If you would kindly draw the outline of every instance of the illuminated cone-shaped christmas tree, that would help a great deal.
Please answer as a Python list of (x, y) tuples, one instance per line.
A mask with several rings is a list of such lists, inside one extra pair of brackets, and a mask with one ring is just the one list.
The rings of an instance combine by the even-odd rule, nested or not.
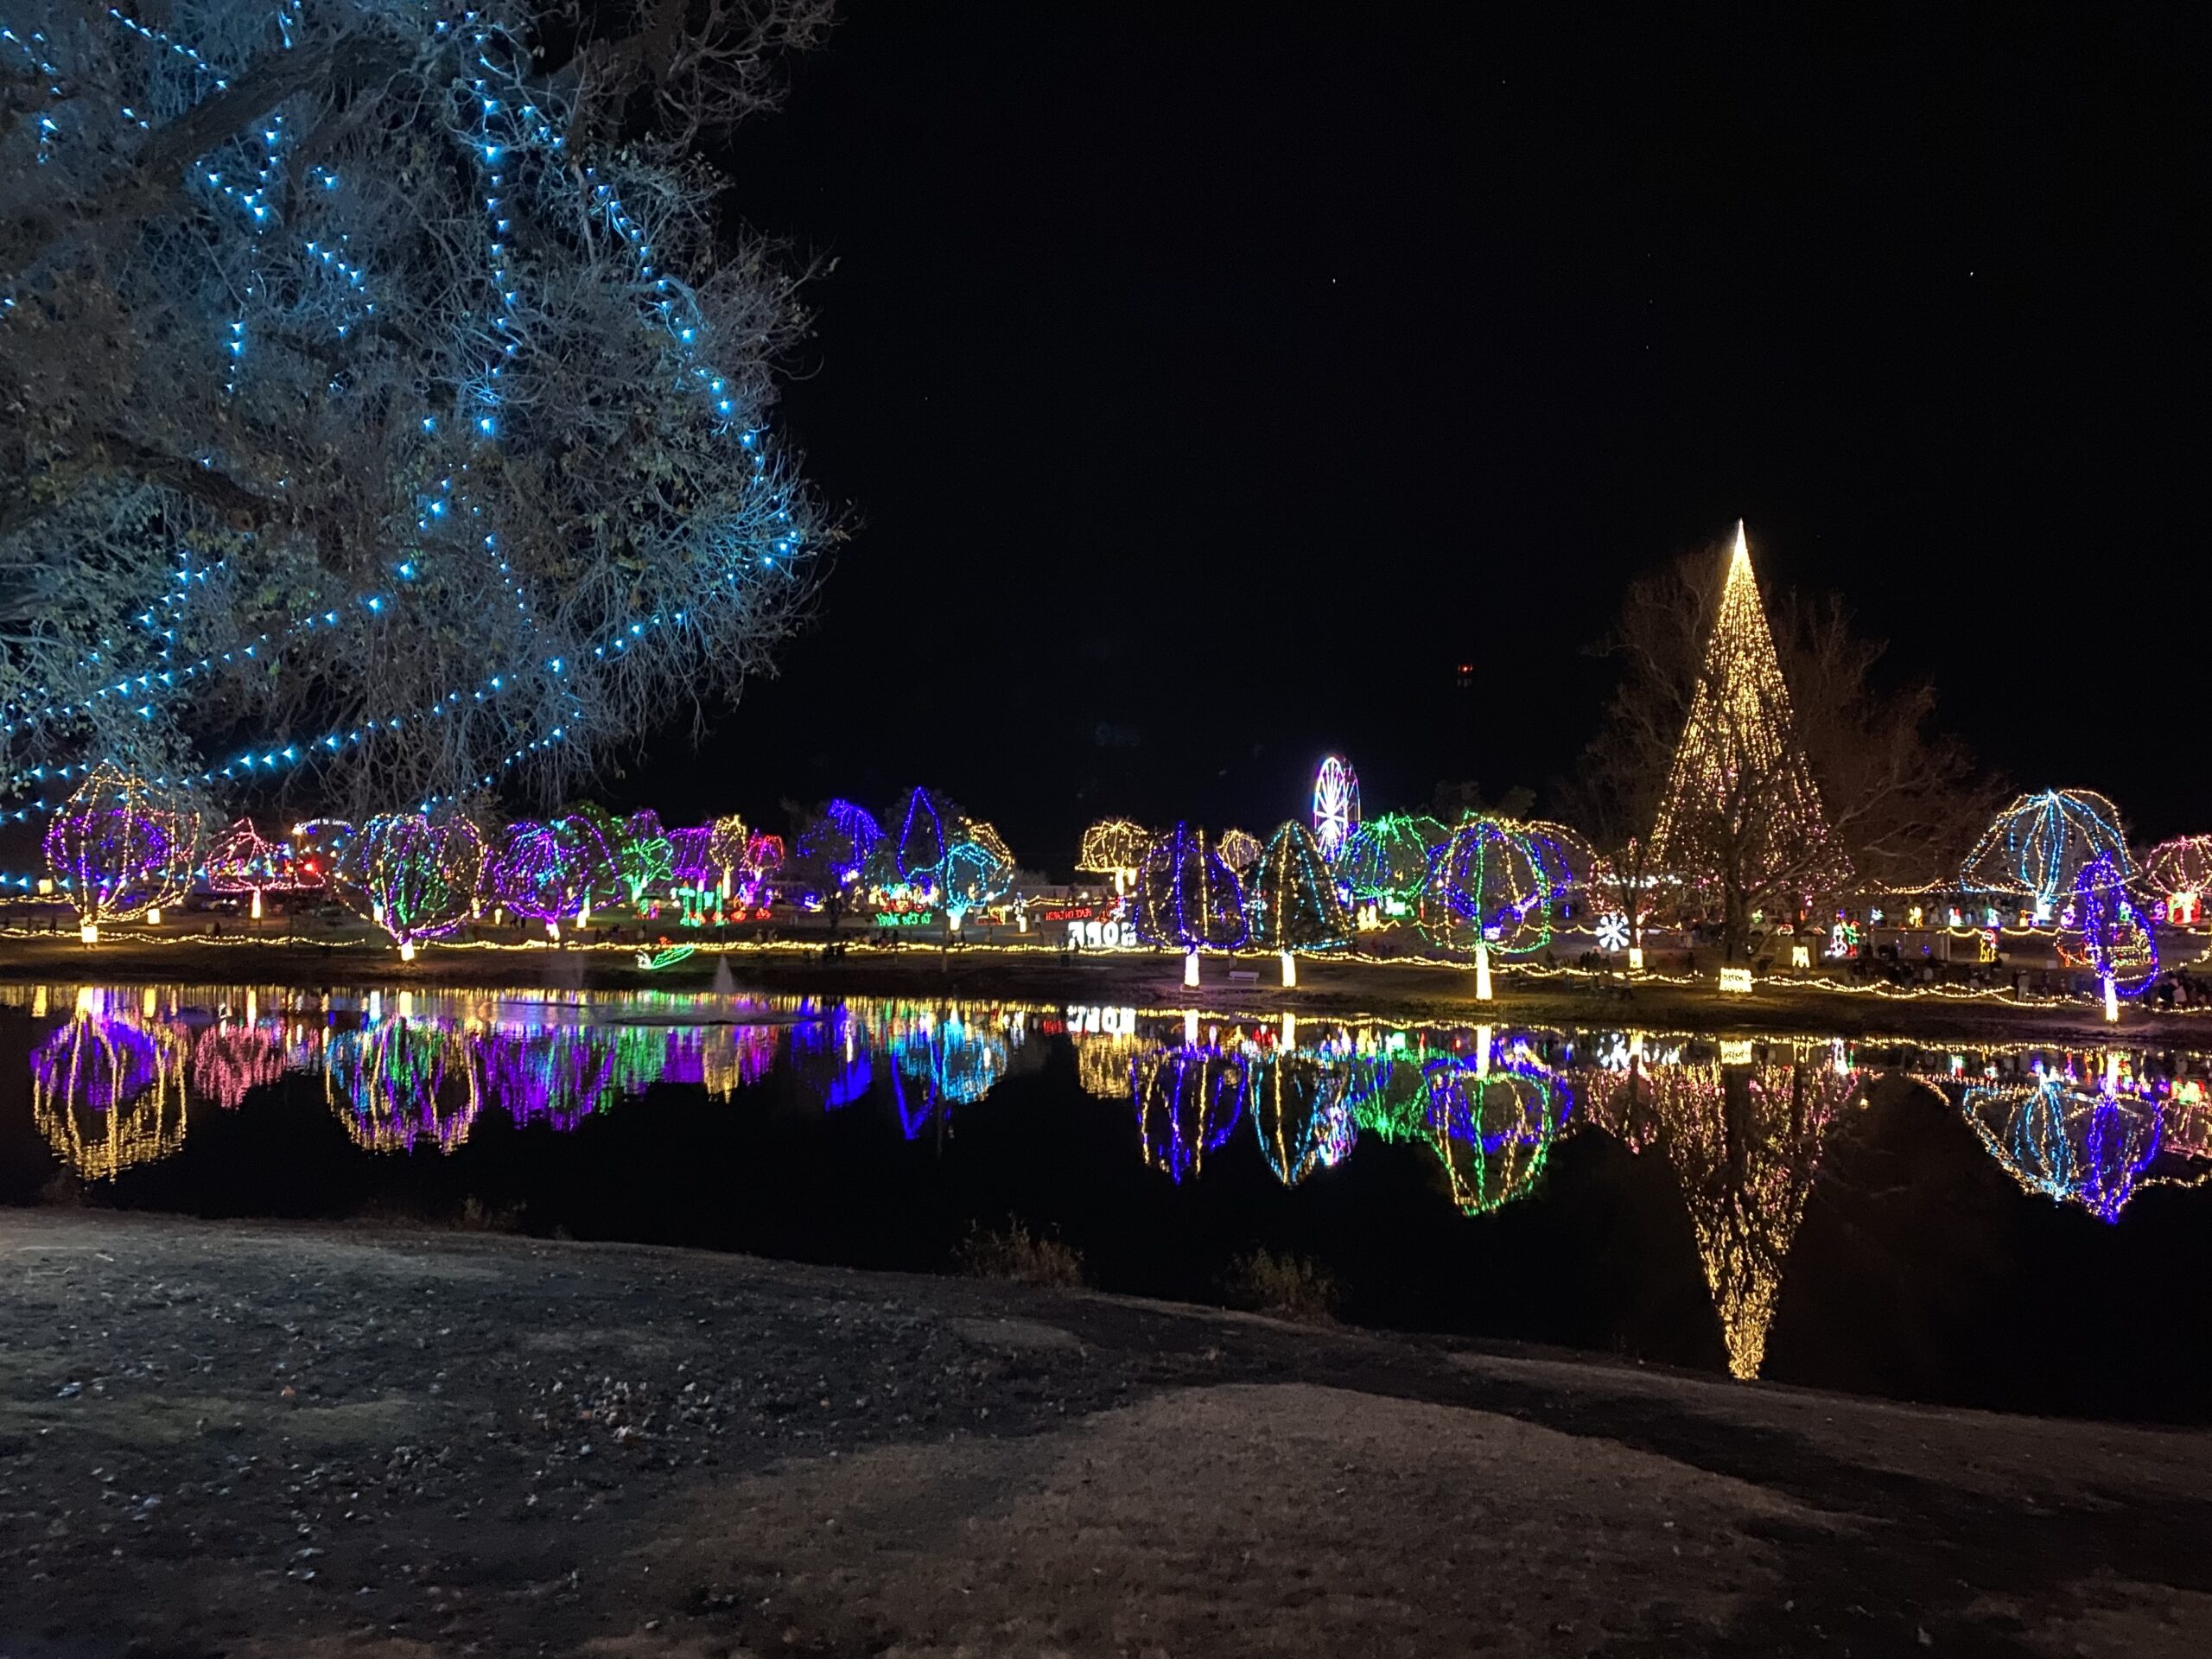
[(1808, 762), (1796, 739), (1790, 701), (1740, 524), (1681, 741), (1675, 753), (1652, 835), (1651, 863), (1696, 887), (1718, 890), (1726, 907), (1731, 955), (1744, 941), (1751, 910), (1764, 898), (1809, 893), (1847, 877), (1848, 867), (1834, 844)]
[(1252, 880), (1251, 944), (1281, 952), (1283, 984), (1296, 984), (1294, 951), (1340, 947), (1350, 941), (1351, 928), (1332, 875), (1311, 831), (1293, 820), (1281, 824), (1258, 858)]

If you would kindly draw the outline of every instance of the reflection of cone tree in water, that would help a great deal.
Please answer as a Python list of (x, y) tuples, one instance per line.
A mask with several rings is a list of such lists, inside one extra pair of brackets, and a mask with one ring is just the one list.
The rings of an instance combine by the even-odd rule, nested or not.
[(60, 1158), (82, 1179), (110, 1179), (126, 1167), (158, 1160), (180, 1150), (188, 1127), (184, 1070), (189, 1045), (181, 1028), (107, 1012), (103, 992), (84, 992), (76, 1014), (34, 1052), (30, 1063), (34, 1121)]
[(1284, 1185), (1294, 1185), (1318, 1169), (1333, 1166), (1351, 1153), (1357, 1133), (1347, 1100), (1347, 1075), (1344, 1062), (1332, 1057), (1278, 1053), (1255, 1062), (1252, 1096), (1253, 1124), (1263, 1158)]
[(1753, 1065), (1689, 1064), (1629, 1071), (1592, 1081), (1586, 1096), (1591, 1121), (1633, 1145), (1649, 1143), (1652, 1128), (1677, 1174), (1733, 1375), (1746, 1381), (1758, 1376), (1778, 1299), (1784, 1264), (1804, 1211), (1826, 1138), (1841, 1109), (1860, 1087), (1859, 1075), (1810, 1061)]

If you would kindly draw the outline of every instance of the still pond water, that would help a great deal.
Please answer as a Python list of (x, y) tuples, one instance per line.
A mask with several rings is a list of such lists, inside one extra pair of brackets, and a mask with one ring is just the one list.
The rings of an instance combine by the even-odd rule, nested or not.
[(699, 1245), (864, 1266), (938, 1270), (1013, 1217), (1075, 1249), (1101, 1288), (1204, 1300), (1250, 1300), (1255, 1250), (1317, 1268), (1347, 1321), (1579, 1345), (1738, 1375), (1971, 1404), (2188, 1421), (2212, 1414), (2212, 1051), (1876, 1045), (1820, 1036), (1741, 1042), (1685, 1033), (1402, 1025), (986, 1003), (561, 992), (344, 992), (123, 985), (0, 988), (0, 1199), (162, 1209), (213, 1216), (395, 1217), (486, 1222), (541, 1234)]

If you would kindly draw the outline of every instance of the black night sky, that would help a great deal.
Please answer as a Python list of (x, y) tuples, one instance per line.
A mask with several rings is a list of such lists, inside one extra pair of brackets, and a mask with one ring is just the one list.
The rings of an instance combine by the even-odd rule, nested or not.
[(2204, 201), (2206, 152), (2178, 39), (2082, 35), (2086, 13), (1868, 11), (1705, 26), (1547, 7), (1535, 34), (1460, 8), (1151, 7), (860, 2), (826, 51), (798, 66), (786, 111), (744, 131), (725, 156), (734, 213), (837, 265), (812, 291), (819, 321), (784, 410), (820, 485), (864, 519), (825, 590), (818, 624), (693, 753), (666, 739), (620, 785), (679, 819), (730, 803), (774, 823), (779, 798), (884, 799), (926, 781), (1000, 824), (1026, 862), (1064, 870), (1082, 823), (1103, 813), (1266, 827), (1300, 809), (1314, 760), (1336, 747), (1357, 763), (1370, 806), (1424, 803), (1440, 779), (1543, 786), (1572, 766), (1608, 685), (1580, 648), (1607, 627), (1628, 579), (1747, 522), (1764, 581), (1844, 593), (1899, 672), (1937, 682), (1944, 721), (2018, 785), (2103, 788), (2146, 834), (2208, 829), (2191, 729), (2203, 682), (2198, 624), (2211, 594), (2194, 490), (2204, 444), (2192, 219)]

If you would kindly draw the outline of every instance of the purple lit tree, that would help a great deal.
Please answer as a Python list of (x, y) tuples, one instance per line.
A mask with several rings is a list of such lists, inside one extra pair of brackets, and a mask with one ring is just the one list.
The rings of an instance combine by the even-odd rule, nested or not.
[(181, 794), (156, 788), (105, 760), (96, 766), (50, 823), (44, 839), (45, 854), (56, 886), (67, 893), (78, 913), (85, 943), (97, 943), (101, 921), (145, 916), (181, 899), (191, 880), (199, 830), (197, 815)]
[(592, 906), (616, 900), (622, 891), (618, 855), (597, 822), (583, 814), (573, 814), (543, 823), (523, 821), (512, 825), (492, 862), (488, 886), (499, 902), (521, 914), (543, 922), (551, 938), (559, 939), (564, 919), (587, 925)]

